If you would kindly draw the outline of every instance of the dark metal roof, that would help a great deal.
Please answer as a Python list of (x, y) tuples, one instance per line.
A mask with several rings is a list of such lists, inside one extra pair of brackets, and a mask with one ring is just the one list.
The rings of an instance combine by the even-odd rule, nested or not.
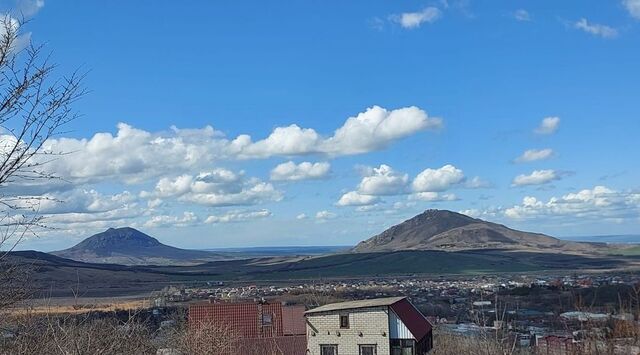
[(412, 305), (406, 298), (405, 298), (389, 306), (411, 332), (417, 341), (420, 341), (431, 332), (432, 326), (419, 310)]

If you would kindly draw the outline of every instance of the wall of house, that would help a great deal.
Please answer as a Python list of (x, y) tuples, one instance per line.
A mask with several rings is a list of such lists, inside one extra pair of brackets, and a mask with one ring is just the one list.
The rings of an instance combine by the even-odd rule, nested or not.
[[(372, 308), (355, 309), (346, 311), (334, 311), (307, 315), (307, 342), (310, 355), (320, 355), (320, 344), (338, 344), (338, 355), (355, 355), (359, 354), (359, 344), (377, 344), (377, 355), (390, 355), (389, 340), (389, 328), (388, 307), (376, 307)], [(340, 329), (340, 314), (349, 314), (349, 329)]]
[(393, 311), (394, 310), (389, 310), (389, 320), (390, 328), (389, 335), (390, 339), (414, 339), (414, 336), (408, 328), (402, 321)]

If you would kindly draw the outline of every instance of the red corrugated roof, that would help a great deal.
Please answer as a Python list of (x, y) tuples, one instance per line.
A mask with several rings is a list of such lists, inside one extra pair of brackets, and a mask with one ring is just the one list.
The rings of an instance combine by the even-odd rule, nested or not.
[(271, 338), (253, 339), (245, 339), (240, 341), (238, 345), (238, 349), (235, 355), (263, 355), (267, 354), (290, 355), (306, 355), (307, 343), (306, 335), (297, 335), (295, 336), (288, 336)]
[[(284, 306), (280, 304), (236, 303), (201, 303), (189, 305), (189, 325), (194, 326), (206, 323), (219, 324), (240, 338), (259, 338), (280, 337), (286, 335), (306, 334), (306, 330), (303, 313), (305, 308)], [(270, 318), (272, 324), (263, 324), (263, 316)]]
[(393, 304), (390, 307), (402, 321), (415, 337), (416, 341), (420, 341), (431, 332), (432, 326), (419, 310), (414, 307), (407, 299), (403, 299)]
[(305, 308), (304, 306), (283, 306), (282, 309), (282, 319), (283, 335), (306, 335), (306, 325), (304, 316)]

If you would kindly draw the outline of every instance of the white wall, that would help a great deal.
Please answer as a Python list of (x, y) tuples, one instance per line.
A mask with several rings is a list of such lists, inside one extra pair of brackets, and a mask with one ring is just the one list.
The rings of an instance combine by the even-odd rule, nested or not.
[[(388, 307), (384, 307), (366, 308), (347, 311), (337, 311), (314, 314), (307, 315), (307, 335), (309, 354), (314, 355), (320, 355), (320, 344), (338, 344), (338, 355), (359, 355), (359, 344), (377, 344), (377, 355), (390, 355), (389, 340), (389, 326)], [(349, 329), (340, 329), (340, 314), (349, 314), (350, 325)]]

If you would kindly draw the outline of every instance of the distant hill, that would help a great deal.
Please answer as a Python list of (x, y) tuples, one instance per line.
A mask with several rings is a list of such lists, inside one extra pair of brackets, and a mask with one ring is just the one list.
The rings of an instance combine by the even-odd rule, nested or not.
[(210, 262), (198, 265), (130, 266), (112, 264), (86, 263), (66, 259), (35, 251), (24, 251), (10, 252), (0, 263), (0, 271), (5, 267), (23, 266), (32, 271), (29, 275), (30, 285), (33, 289), (35, 298), (74, 297), (74, 290), (82, 297), (104, 297), (147, 294), (175, 282), (239, 281), (294, 280), (307, 283), (309, 279), (330, 278), (342, 278), (423, 275), (436, 277), (440, 275), (528, 272), (580, 270), (584, 272), (591, 270), (640, 270), (640, 259), (633, 257), (599, 255), (577, 255), (573, 253), (538, 252), (486, 249), (459, 251), (418, 250), (390, 252), (336, 254), (312, 257), (289, 257), (242, 259)]
[(154, 238), (133, 228), (126, 227), (122, 228), (111, 228), (88, 238), (68, 249), (52, 252), (53, 255), (78, 261), (93, 263), (108, 263), (130, 265), (137, 265), (156, 264), (160, 265), (171, 264), (192, 264), (223, 259), (223, 255), (213, 252), (182, 249), (163, 244)]
[(351, 251), (356, 252), (370, 252), (412, 250), (459, 250), (482, 249), (505, 249), (554, 252), (568, 251), (573, 252), (596, 252), (600, 246), (594, 243), (581, 243), (561, 240), (544, 234), (526, 232), (515, 230), (499, 224), (488, 222), (451, 211), (432, 209), (394, 226), (379, 234), (356, 245)]

